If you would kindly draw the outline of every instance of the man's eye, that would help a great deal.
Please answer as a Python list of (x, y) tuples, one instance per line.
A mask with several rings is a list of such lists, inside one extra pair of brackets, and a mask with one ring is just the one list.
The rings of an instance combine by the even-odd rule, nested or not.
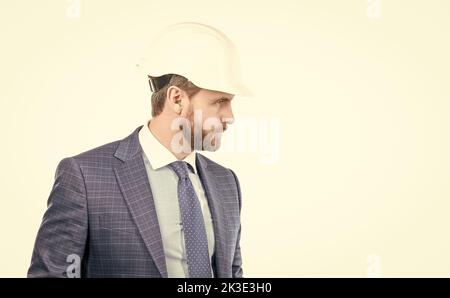
[(213, 102), (214, 105), (220, 104), (228, 102), (228, 99), (224, 98), (220, 99), (219, 99)]

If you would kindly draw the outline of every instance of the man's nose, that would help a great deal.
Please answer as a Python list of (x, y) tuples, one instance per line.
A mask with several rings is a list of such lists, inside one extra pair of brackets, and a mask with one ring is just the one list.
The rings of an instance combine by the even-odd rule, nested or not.
[(224, 123), (224, 126), (231, 124), (234, 122), (234, 117), (231, 106), (225, 110), (222, 115), (221, 118), (222, 123)]

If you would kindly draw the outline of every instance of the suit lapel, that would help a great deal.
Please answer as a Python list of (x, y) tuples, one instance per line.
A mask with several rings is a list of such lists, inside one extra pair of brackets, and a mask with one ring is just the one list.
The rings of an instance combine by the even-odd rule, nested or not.
[[(153, 197), (144, 163), (142, 156), (142, 149), (139, 142), (138, 136), (139, 130), (144, 126), (139, 126), (132, 134), (121, 141), (114, 155), (123, 162), (113, 168), (120, 188), (132, 216), (151, 256), (162, 277), (168, 276), (161, 234)], [(231, 260), (231, 250), (227, 249), (228, 223), (223, 205), (220, 186), (211, 167), (208, 167), (208, 162), (205, 157), (198, 153), (196, 154), (197, 164), (197, 169), (199, 176), (204, 188), (213, 219), (213, 226), (215, 237), (215, 258), (217, 277), (230, 277), (229, 270), (231, 266), (227, 260)]]
[(231, 269), (231, 264), (227, 264), (227, 260), (229, 260), (229, 251), (227, 248), (227, 239), (228, 223), (225, 214), (222, 200), (221, 191), (217, 182), (215, 175), (210, 167), (208, 167), (208, 162), (202, 155), (197, 153), (196, 155), (197, 163), (197, 169), (206, 194), (213, 219), (213, 226), (215, 237), (215, 261), (217, 274), (219, 278), (230, 277), (228, 273), (230, 267)]
[(152, 194), (144, 162), (141, 154), (142, 149), (139, 143), (138, 132), (144, 126), (140, 126), (129, 136), (120, 143), (114, 155), (123, 162), (115, 167), (114, 170), (118, 183), (133, 218), (152, 258), (162, 277), (167, 277), (167, 271), (165, 257), (158, 219)]

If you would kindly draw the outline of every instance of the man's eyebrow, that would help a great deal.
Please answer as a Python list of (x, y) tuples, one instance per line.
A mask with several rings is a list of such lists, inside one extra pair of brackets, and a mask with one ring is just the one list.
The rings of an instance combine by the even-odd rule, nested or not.
[(223, 96), (221, 96), (213, 100), (215, 102), (222, 100), (229, 101), (231, 101), (231, 99), (227, 97)]

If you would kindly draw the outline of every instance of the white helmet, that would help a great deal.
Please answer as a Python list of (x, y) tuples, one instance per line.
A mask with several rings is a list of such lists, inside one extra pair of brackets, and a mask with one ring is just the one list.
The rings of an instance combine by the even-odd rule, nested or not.
[(148, 75), (151, 91), (155, 92), (167, 84), (170, 79), (171, 74), (177, 74), (185, 77), (197, 86), (201, 88), (219, 91), (244, 96), (253, 96), (252, 92), (242, 84), (241, 79), (239, 58), (234, 44), (220, 31), (210, 26), (198, 23), (185, 22), (168, 26), (164, 29), (154, 38), (146, 55), (139, 64), (141, 71)]

